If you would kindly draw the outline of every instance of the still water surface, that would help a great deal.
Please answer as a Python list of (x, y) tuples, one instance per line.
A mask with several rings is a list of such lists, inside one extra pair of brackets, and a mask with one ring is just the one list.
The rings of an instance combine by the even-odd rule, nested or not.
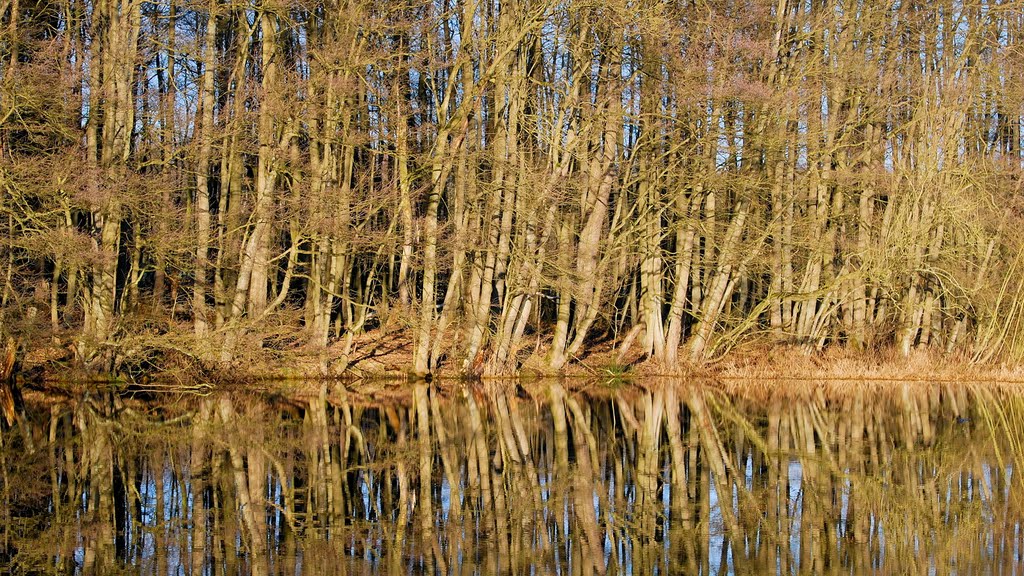
[(574, 393), (557, 382), (541, 382), (513, 390), (456, 385), (445, 390), (405, 384), (376, 395), (354, 394), (339, 385), (310, 384), (301, 395), (273, 398), (236, 392), (202, 396), (156, 395), (144, 400), (104, 395), (55, 400), (30, 399), (22, 423), (2, 433), (3, 508), (0, 512), (0, 573), (129, 574), (511, 574), (1022, 573), (1024, 487), (1016, 466), (1024, 451), (1024, 395), (1003, 387), (912, 383), (843, 387), (812, 383), (782, 384), (779, 390), (735, 393), (669, 380), (615, 389), (596, 384)]

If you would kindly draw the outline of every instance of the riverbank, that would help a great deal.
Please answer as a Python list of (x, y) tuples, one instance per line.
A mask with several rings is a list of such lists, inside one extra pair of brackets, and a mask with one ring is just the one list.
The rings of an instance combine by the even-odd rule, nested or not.
[[(404, 381), (411, 378), (412, 340), (408, 333), (371, 331), (354, 338), (347, 346), (343, 342), (318, 350), (305, 345), (251, 347), (245, 356), (227, 365), (211, 359), (191, 337), (138, 338), (111, 350), (107, 362), (84, 366), (76, 356), (73, 345), (58, 338), (22, 343), (16, 376), (29, 386), (44, 382), (70, 381), (177, 382), (184, 388), (228, 383), (304, 379), (374, 380)], [(916, 349), (906, 356), (893, 348), (860, 352), (836, 346), (818, 352), (796, 346), (766, 342), (739, 346), (717, 359), (699, 364), (683, 362), (673, 367), (665, 367), (634, 349), (622, 350), (615, 341), (596, 342), (558, 372), (544, 367), (545, 348), (543, 341), (521, 354), (521, 368), (508, 379), (523, 380), (550, 377), (605, 381), (666, 377), (751, 383), (775, 380), (892, 381), (963, 381), (1024, 382), (1024, 367), (1002, 363), (977, 363), (962, 355)], [(478, 368), (457, 360), (445, 359), (431, 379), (482, 379)]]

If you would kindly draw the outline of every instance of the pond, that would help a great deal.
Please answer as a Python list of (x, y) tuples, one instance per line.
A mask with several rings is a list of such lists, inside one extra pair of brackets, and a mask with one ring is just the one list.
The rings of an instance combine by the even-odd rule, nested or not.
[(1024, 395), (1002, 386), (923, 383), (740, 383), (712, 386), (669, 380), (649, 380), (627, 387), (540, 380), (530, 384), (377, 385), (377, 393), (349, 391), (343, 384), (305, 383), (301, 393), (274, 396), (250, 393), (94, 395), (56, 399), (29, 395), (20, 423), (2, 432), (3, 507), (0, 511), (0, 574), (60, 573), (201, 574), (536, 574), (993, 573), (1019, 570), (1024, 552), (1024, 489), (1016, 464), (1024, 449)]

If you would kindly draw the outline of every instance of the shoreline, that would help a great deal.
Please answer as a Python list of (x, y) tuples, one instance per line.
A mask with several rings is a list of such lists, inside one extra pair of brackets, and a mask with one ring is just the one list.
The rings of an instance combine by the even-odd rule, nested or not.
[(661, 376), (623, 379), (613, 382), (578, 376), (563, 376), (528, 379), (509, 378), (480, 380), (441, 378), (429, 383), (390, 378), (338, 379), (294, 379), (288, 378), (229, 381), (201, 387), (159, 381), (131, 384), (92, 381), (88, 385), (76, 380), (48, 381), (22, 390), (19, 408), (29, 403), (105, 398), (116, 403), (127, 402), (140, 405), (188, 402), (207, 397), (228, 397), (258, 402), (303, 403), (319, 399), (330, 405), (375, 406), (383, 404), (406, 405), (415, 401), (417, 390), (426, 388), (443, 397), (475, 396), (477, 400), (501, 397), (534, 404), (550, 402), (556, 384), (564, 394), (585, 398), (619, 397), (630, 398), (673, 390), (680, 392), (702, 390), (710, 394), (759, 402), (805, 401), (811, 399), (828, 402), (860, 398), (902, 403), (908, 395), (927, 390), (958, 397), (965, 393), (1000, 396), (1004, 394), (1019, 395), (1024, 391), (1024, 379), (980, 378), (963, 377), (948, 379), (922, 377), (911, 380), (899, 378), (835, 378), (779, 377), (750, 380), (732, 376), (721, 378), (705, 377), (685, 379)]
[(855, 351), (835, 346), (820, 352), (809, 352), (796, 346), (779, 343), (740, 346), (720, 358), (701, 364), (682, 363), (670, 370), (634, 351), (619, 351), (613, 342), (598, 343), (560, 371), (546, 371), (538, 365), (544, 350), (539, 346), (516, 374), (490, 376), (462, 373), (451, 361), (425, 380), (411, 375), (410, 341), (395, 345), (393, 334), (385, 352), (378, 351), (384, 341), (371, 332), (361, 336), (351, 349), (344, 370), (323, 370), (339, 358), (336, 349), (312, 350), (302, 347), (286, 350), (259, 350), (244, 364), (204, 366), (169, 356), (163, 365), (151, 365), (148, 370), (131, 373), (104, 372), (77, 366), (53, 352), (66, 348), (51, 345), (25, 351), (17, 378), (25, 389), (61, 388), (65, 383), (98, 388), (111, 384), (132, 387), (158, 386), (181, 390), (230, 388), (242, 384), (274, 390), (279, 382), (316, 381), (351, 383), (391, 383), (444, 382), (520, 383), (561, 378), (574, 390), (594, 381), (644, 386), (644, 381), (659, 380), (704, 381), (726, 387), (761, 387), (770, 381), (791, 382), (805, 381), (859, 383), (911, 382), (934, 383), (988, 383), (1004, 385), (1024, 385), (1024, 367), (995, 363), (976, 363), (956, 353), (942, 353), (930, 350), (913, 350), (907, 357), (894, 350)]

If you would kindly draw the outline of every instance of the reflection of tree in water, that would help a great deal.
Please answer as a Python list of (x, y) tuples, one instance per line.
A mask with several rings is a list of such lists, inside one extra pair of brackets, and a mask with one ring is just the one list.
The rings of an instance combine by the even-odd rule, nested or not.
[(24, 426), (3, 432), (4, 502), (2, 558), (14, 571), (111, 572), (127, 566), (146, 574), (198, 574), (523, 572), (589, 574), (621, 572), (629, 566), (634, 573), (795, 572), (927, 571), (930, 566), (973, 572), (1017, 565), (1022, 546), (1020, 488), (1011, 473), (1024, 439), (1024, 400), (1005, 392), (911, 385), (831, 394), (813, 386), (790, 394), (730, 396), (718, 390), (653, 383), (650, 389), (573, 395), (554, 382), (537, 387), (531, 400), (497, 390), (466, 390), (449, 397), (420, 385), (404, 400), (370, 403), (324, 388), (318, 397), (276, 403), (219, 396), (160, 406), (128, 404), (106, 397), (35, 407)]

